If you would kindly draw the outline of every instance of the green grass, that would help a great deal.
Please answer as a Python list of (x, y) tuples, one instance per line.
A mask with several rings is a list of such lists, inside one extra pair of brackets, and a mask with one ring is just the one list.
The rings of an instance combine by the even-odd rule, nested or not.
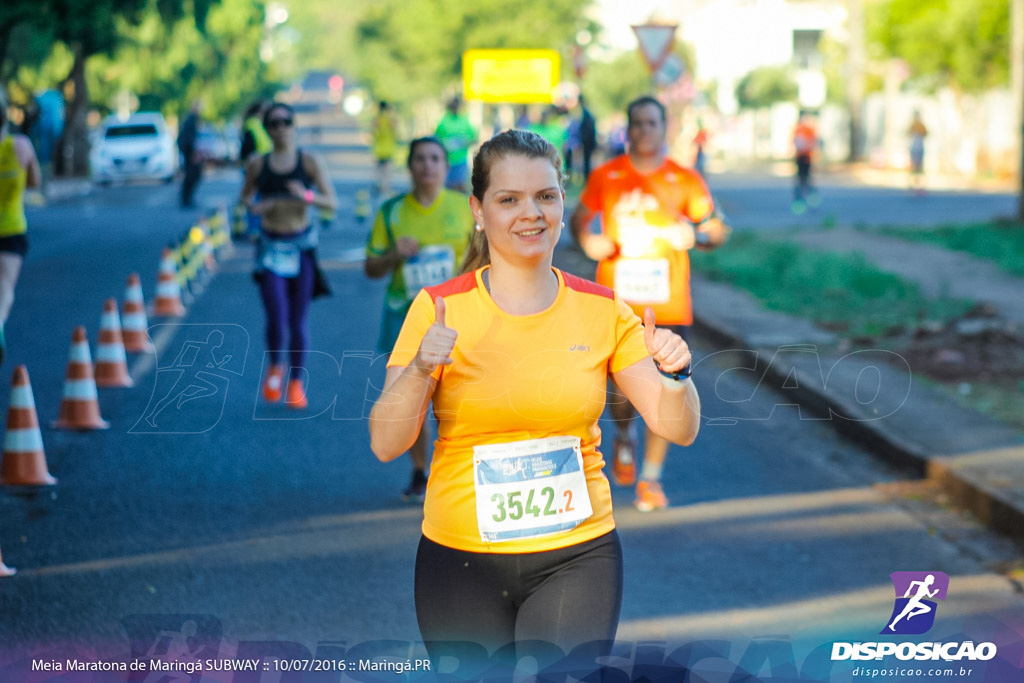
[(1024, 381), (1005, 379), (998, 381), (954, 384), (942, 383), (918, 375), (916, 379), (925, 381), (936, 390), (943, 393), (954, 402), (966, 408), (987, 414), (1019, 430), (1024, 431), (1024, 413), (1020, 408), (1020, 397), (1024, 391)]
[(708, 277), (749, 291), (768, 308), (807, 318), (826, 328), (850, 337), (874, 337), (887, 335), (926, 321), (941, 321), (960, 315), (970, 307), (971, 302), (956, 300), (931, 301), (924, 297), (917, 286), (874, 267), (858, 254), (842, 254), (804, 249), (791, 242), (761, 239), (753, 232), (736, 233), (725, 247), (710, 253), (694, 253), (691, 258), (694, 270)]
[(906, 240), (923, 242), (954, 250), (966, 252), (974, 256), (990, 260), (1009, 273), (1016, 276), (1024, 276), (1024, 224), (1003, 222), (940, 226), (926, 230), (903, 228), (888, 228), (881, 230), (885, 234), (895, 236)]

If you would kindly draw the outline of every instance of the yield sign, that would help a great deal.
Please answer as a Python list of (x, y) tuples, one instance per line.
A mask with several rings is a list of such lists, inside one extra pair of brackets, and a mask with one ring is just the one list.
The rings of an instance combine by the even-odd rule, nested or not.
[(647, 24), (645, 25), (633, 25), (632, 28), (638, 40), (640, 49), (651, 71), (654, 72), (659, 68), (670, 52), (674, 41), (674, 34), (678, 25), (665, 25)]

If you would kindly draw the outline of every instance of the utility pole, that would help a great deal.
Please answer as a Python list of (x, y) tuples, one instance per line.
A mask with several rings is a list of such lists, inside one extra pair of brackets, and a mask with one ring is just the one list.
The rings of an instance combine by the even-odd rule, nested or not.
[(1018, 135), (1016, 140), (1019, 163), (1019, 191), (1017, 217), (1019, 221), (1024, 221), (1024, 0), (1011, 0), (1011, 52), (1010, 56), (1011, 86), (1014, 104), (1014, 121)]
[[(866, 49), (864, 6), (864, 0), (847, 0), (848, 22), (847, 68), (846, 81), (846, 101), (849, 114), (849, 145), (848, 162), (855, 162), (861, 158), (861, 113), (865, 91)], [(1011, 0), (1017, 3), (1024, 3), (1024, 0)]]

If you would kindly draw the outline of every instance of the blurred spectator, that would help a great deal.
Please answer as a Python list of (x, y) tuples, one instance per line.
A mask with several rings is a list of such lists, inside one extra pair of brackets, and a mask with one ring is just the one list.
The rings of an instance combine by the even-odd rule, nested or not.
[(702, 177), (706, 176), (705, 168), (706, 162), (706, 155), (705, 148), (708, 142), (709, 136), (702, 122), (699, 118), (697, 122), (698, 130), (693, 140), (693, 144), (696, 150), (693, 167)]
[(579, 132), (582, 155), (582, 170), (584, 182), (589, 177), (592, 169), (592, 156), (597, 147), (597, 139), (596, 120), (585, 104), (584, 96), (581, 94), (578, 101), (580, 110), (579, 127)]
[(184, 167), (184, 175), (181, 192), (181, 207), (190, 208), (195, 206), (194, 197), (195, 190), (202, 177), (204, 158), (197, 146), (198, 131), (201, 120), (202, 100), (195, 100), (192, 105), (180, 128), (177, 140), (178, 147), (183, 159)]
[(820, 202), (812, 181), (812, 166), (814, 154), (818, 143), (816, 131), (810, 113), (802, 110), (793, 134), (793, 140), (797, 173), (794, 195), (793, 209), (794, 213), (802, 213), (808, 204), (815, 206)]
[(912, 191), (919, 195), (924, 195), (924, 178), (923, 173), (924, 151), (924, 143), (928, 132), (921, 118), (919, 111), (915, 111), (911, 125), (908, 131), (910, 139), (910, 153), (911, 167), (910, 186)]
[(396, 151), (397, 133), (397, 126), (393, 110), (386, 101), (379, 101), (378, 111), (373, 120), (372, 127), (372, 148), (376, 164), (376, 191), (381, 196), (385, 196), (390, 193), (390, 178), (392, 161)]
[(461, 99), (457, 96), (448, 101), (447, 111), (442, 117), (435, 131), (435, 135), (446, 148), (449, 165), (446, 187), (459, 192), (466, 193), (468, 185), (469, 176), (468, 157), (469, 151), (477, 141), (478, 133), (466, 116), (460, 113), (461, 105)]
[(529, 130), (536, 133), (552, 144), (557, 150), (564, 151), (566, 147), (569, 137), (567, 126), (562, 121), (557, 109), (551, 107), (542, 110), (540, 121), (530, 126)]
[(256, 100), (249, 105), (245, 112), (239, 158), (244, 168), (245, 163), (252, 154), (265, 154), (272, 150), (273, 144), (262, 123), (262, 119), (268, 105), (265, 100)]

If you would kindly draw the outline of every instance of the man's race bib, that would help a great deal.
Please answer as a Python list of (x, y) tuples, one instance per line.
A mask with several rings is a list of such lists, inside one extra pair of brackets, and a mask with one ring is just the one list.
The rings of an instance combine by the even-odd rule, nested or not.
[(660, 304), (668, 302), (671, 297), (669, 263), (667, 259), (620, 259), (615, 262), (614, 281), (614, 290), (621, 298), (630, 303), (641, 304)]
[(409, 299), (414, 298), (422, 288), (443, 283), (454, 276), (455, 266), (455, 256), (454, 249), (448, 245), (432, 245), (421, 248), (417, 254), (411, 257), (403, 263), (402, 272), (405, 284), (406, 294)]
[(474, 447), (474, 477), (478, 524), (482, 541), (493, 543), (516, 539), (533, 538), (573, 529), (593, 514), (585, 477), (579, 437), (560, 436)]
[(263, 267), (281, 277), (289, 278), (298, 276), (301, 266), (301, 251), (297, 245), (293, 243), (268, 240), (264, 244), (263, 253), (261, 261)]

